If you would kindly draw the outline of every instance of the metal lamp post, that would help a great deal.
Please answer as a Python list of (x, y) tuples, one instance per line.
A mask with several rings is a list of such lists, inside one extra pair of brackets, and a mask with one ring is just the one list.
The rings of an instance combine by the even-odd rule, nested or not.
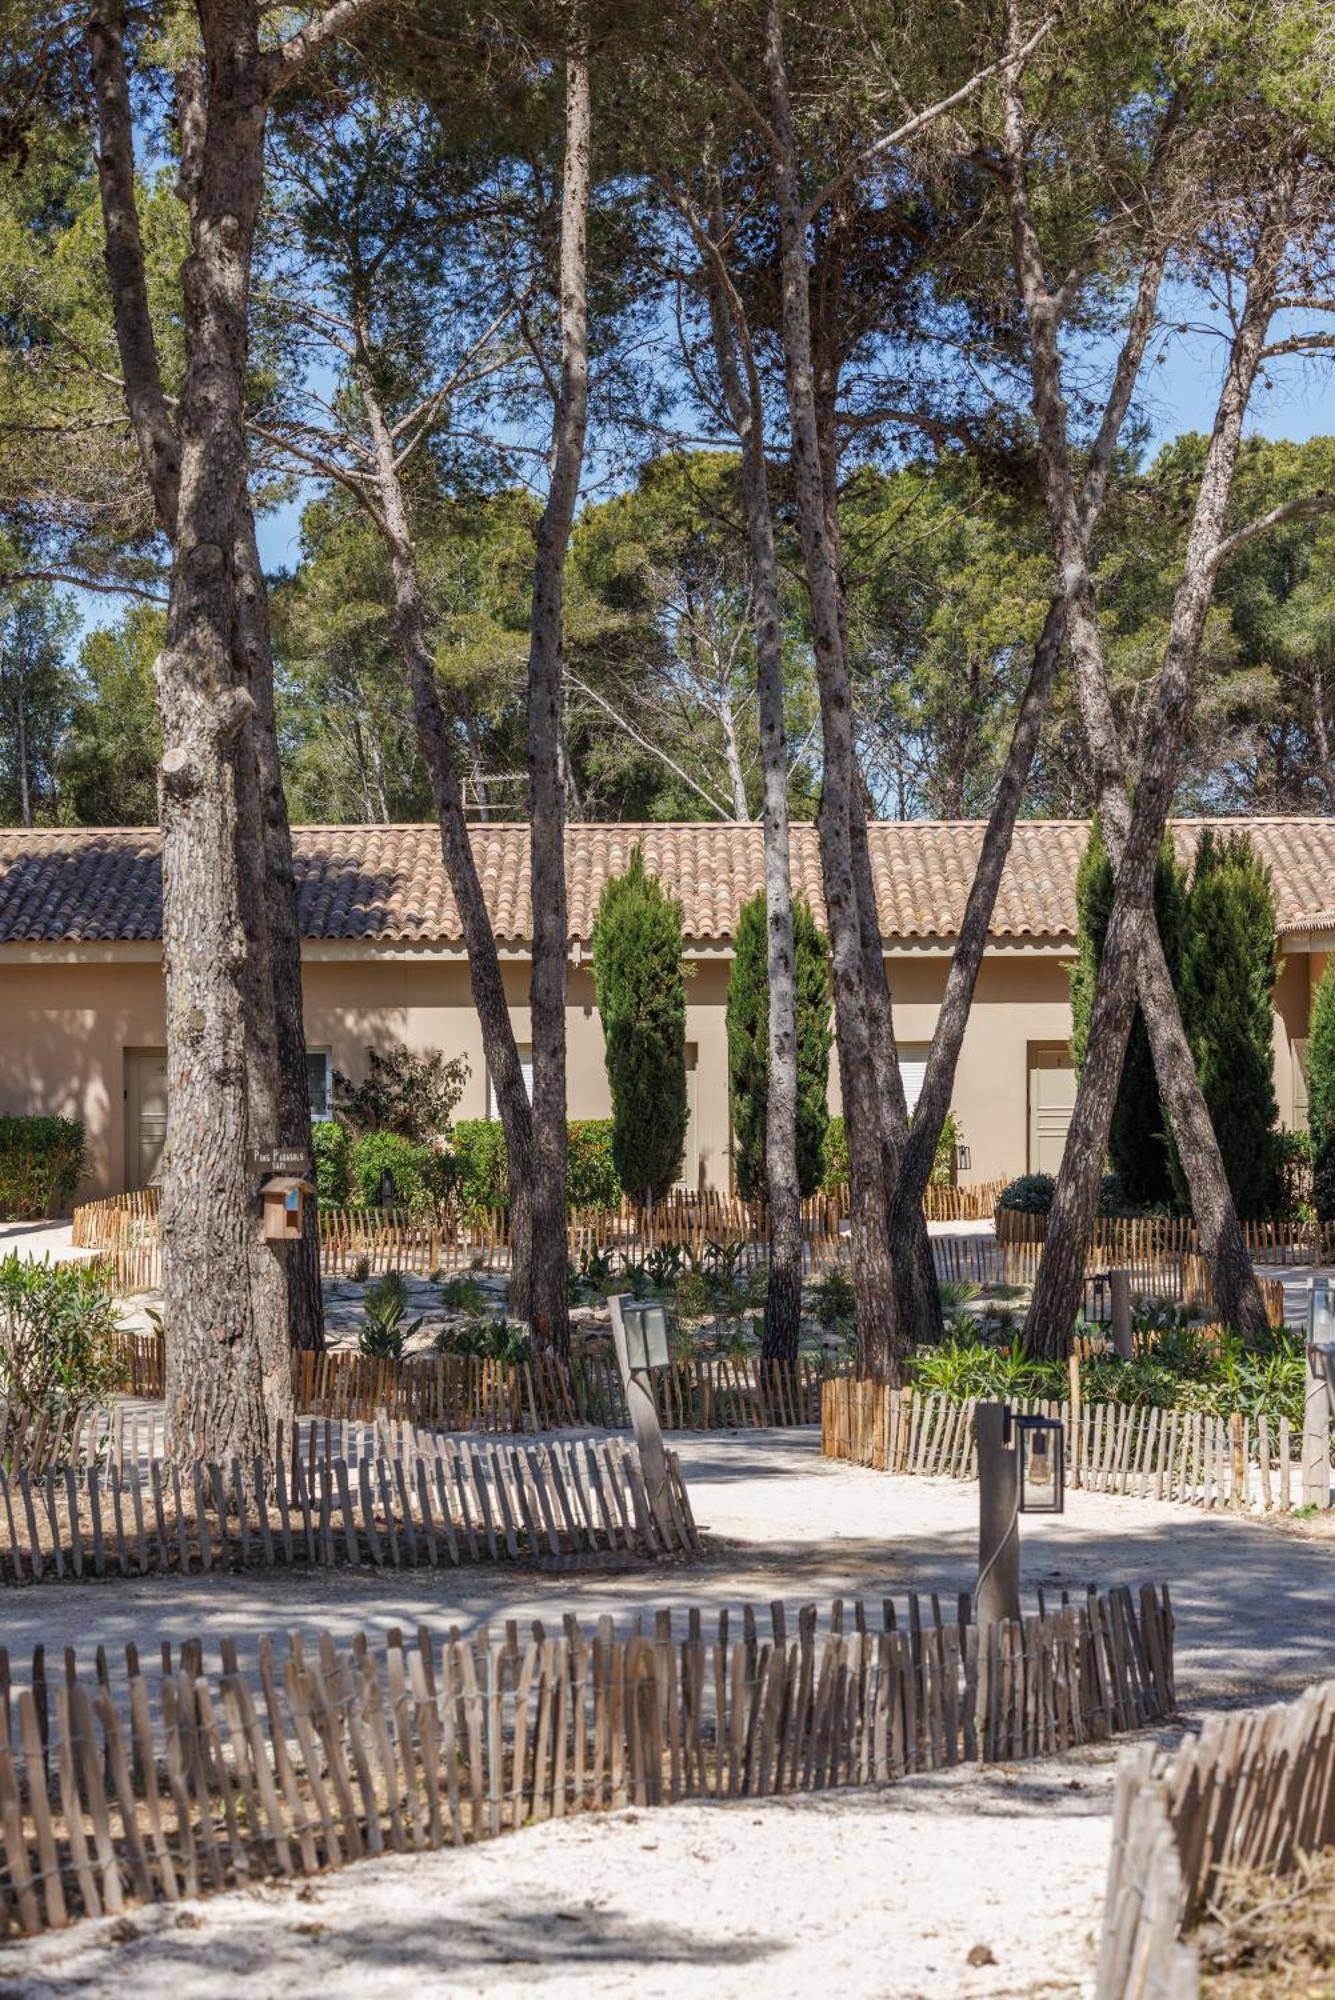
[(1302, 1478), (1304, 1504), (1326, 1511), (1330, 1506), (1330, 1433), (1332, 1416), (1335, 1412), (1335, 1315), (1332, 1311), (1329, 1280), (1315, 1277), (1310, 1286), (1306, 1351), (1306, 1386)]
[(632, 1295), (613, 1295), (608, 1298), (615, 1350), (627, 1407), (655, 1520), (668, 1538), (671, 1534), (671, 1517), (665, 1449), (651, 1374), (670, 1365), (666, 1312), (661, 1305), (636, 1301)]
[(975, 1614), (979, 1628), (1020, 1617), (1020, 1553), (1019, 1518), (1022, 1513), (1058, 1514), (1064, 1511), (1064, 1440), (1059, 1419), (1013, 1413), (1004, 1402), (978, 1403), (975, 1413), (980, 1488), (979, 1571), (975, 1592)]

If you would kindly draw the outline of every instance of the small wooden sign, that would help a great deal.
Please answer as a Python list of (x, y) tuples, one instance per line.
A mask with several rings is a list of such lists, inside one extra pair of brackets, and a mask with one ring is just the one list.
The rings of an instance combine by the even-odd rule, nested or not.
[(274, 1147), (258, 1148), (255, 1155), (256, 1171), (259, 1176), (278, 1174), (310, 1177), (312, 1171), (309, 1151), (300, 1147)]

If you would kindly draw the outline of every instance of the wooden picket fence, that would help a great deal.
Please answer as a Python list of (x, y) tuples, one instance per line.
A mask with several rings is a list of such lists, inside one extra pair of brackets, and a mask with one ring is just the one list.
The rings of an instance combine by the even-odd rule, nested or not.
[[(321, 1206), (318, 1219), (322, 1272), (331, 1277), (396, 1270), (416, 1275), (508, 1268), (511, 1253), (508, 1209), (476, 1209), (427, 1218), (404, 1210)], [(712, 1245), (737, 1245), (760, 1256), (768, 1239), (767, 1204), (711, 1190), (694, 1193), (677, 1190), (648, 1210), (625, 1201), (616, 1207), (572, 1210), (568, 1218), (568, 1251), (574, 1262), (595, 1254), (633, 1263), (664, 1247), (677, 1246), (699, 1257)], [(148, 1187), (74, 1208), (71, 1245), (98, 1254), (118, 1291), (129, 1293), (160, 1289), (159, 1189)], [(802, 1203), (802, 1229), (808, 1267), (817, 1273), (846, 1257), (847, 1194), (841, 1189), (813, 1194)], [(923, 1202), (929, 1221), (981, 1220), (991, 1217), (1003, 1181), (973, 1187), (929, 1186)]]
[(895, 1780), (912, 1772), (1057, 1752), (1151, 1722), (1174, 1708), (1171, 1608), (1167, 1593), (1143, 1585), (1137, 1610), (1125, 1588), (977, 1632), (965, 1597), (954, 1617), (913, 1597), (902, 1617), (886, 1599), (877, 1626), (861, 1605), (835, 1605), (822, 1630), (814, 1606), (802, 1608), (791, 1630), (782, 1604), (771, 1605), (767, 1634), (753, 1614), (658, 1611), (621, 1637), (606, 1617), (590, 1630), (569, 1613), (556, 1625), (506, 1623), (504, 1636), (389, 1632), (384, 1641), (291, 1635), (285, 1660), (264, 1634), (253, 1679), (234, 1639), (220, 1641), (220, 1672), (208, 1673), (199, 1641), (164, 1647), (156, 1670), (129, 1645), (122, 1675), (99, 1653), (95, 1678), (67, 1651), (63, 1671), (49, 1675), (39, 1647), (26, 1684), (0, 1651), (0, 1924), (6, 1934), (36, 1935), (76, 1919), (272, 1879), (309, 1876), (372, 1855), (459, 1846), (554, 1817), (701, 1797), (752, 1798)]
[[(1072, 1403), (1010, 1397), (1013, 1409), (1058, 1418), (1062, 1422), (1067, 1484), (1093, 1491), (1179, 1502), (1213, 1510), (1289, 1511), (1302, 1504), (1301, 1440), (1287, 1419), (1237, 1415), (1225, 1418), (1190, 1410), (1168, 1410), (1117, 1403)], [(973, 1419), (975, 1403), (934, 1393), (921, 1396), (871, 1381), (838, 1376), (823, 1383), (821, 1413), (821, 1449), (827, 1456), (893, 1473), (973, 1479), (977, 1472)]]
[[(1092, 1252), (1103, 1264), (1122, 1265), (1168, 1257), (1199, 1256), (1201, 1248), (1197, 1226), (1191, 1217), (1099, 1217), (1094, 1225)], [(1297, 1266), (1335, 1262), (1335, 1220), (1323, 1223), (1258, 1219), (1242, 1223), (1247, 1250), (1253, 1259), (1266, 1265)], [(1047, 1216), (997, 1208), (995, 1219), (997, 1243), (1009, 1246), (1042, 1245), (1046, 1238)]]
[(189, 1464), (114, 1451), (84, 1463), (0, 1471), (0, 1580), (19, 1584), (51, 1578), (207, 1573), (211, 1570), (372, 1564), (377, 1568), (451, 1567), (477, 1561), (533, 1561), (557, 1567), (593, 1556), (656, 1558), (696, 1554), (699, 1540), (676, 1455), (668, 1453), (669, 1485), (657, 1512), (650, 1504), (637, 1448), (623, 1440), (592, 1439), (531, 1445), (477, 1444), (405, 1430), (390, 1451), (380, 1430), (321, 1442), (319, 1425), (311, 1425), (304, 1449), (279, 1450), (272, 1463)]
[(1199, 1988), (1196, 1953), (1180, 1940), (1203, 1915), (1225, 1872), (1259, 1870), (1281, 1882), (1301, 1857), (1335, 1845), (1335, 1680), (1310, 1687), (1292, 1703), (1206, 1717), (1199, 1736), (1167, 1759), (1146, 1743), (1123, 1755), (1119, 1767), (1114, 1808), (1113, 1837), (1096, 1985), (1096, 2000), (1193, 2000)]

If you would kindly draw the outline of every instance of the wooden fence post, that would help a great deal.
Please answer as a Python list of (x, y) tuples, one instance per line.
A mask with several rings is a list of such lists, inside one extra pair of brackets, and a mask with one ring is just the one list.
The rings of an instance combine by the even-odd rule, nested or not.
[(1111, 1301), (1111, 1330), (1113, 1351), (1120, 1359), (1131, 1360), (1132, 1353), (1131, 1272), (1125, 1268), (1114, 1268), (1109, 1272)]

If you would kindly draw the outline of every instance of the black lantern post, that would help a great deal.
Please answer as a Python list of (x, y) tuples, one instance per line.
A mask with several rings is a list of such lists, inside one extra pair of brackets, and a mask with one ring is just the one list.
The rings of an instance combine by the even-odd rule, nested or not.
[(1061, 1422), (1057, 1419), (1039, 1415), (1011, 1414), (1011, 1425), (1019, 1472), (1019, 1509), (1020, 1513), (1057, 1514), (1064, 1512), (1064, 1440)]

